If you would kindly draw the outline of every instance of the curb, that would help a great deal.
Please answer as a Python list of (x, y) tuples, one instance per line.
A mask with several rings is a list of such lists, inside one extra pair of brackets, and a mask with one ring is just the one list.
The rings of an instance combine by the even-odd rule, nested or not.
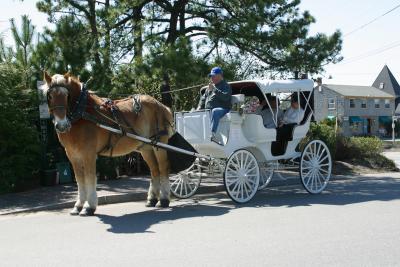
[[(114, 195), (98, 196), (98, 205), (104, 205), (121, 203), (139, 201), (145, 201), (147, 197), (147, 192), (134, 192), (134, 193), (112, 194)], [(23, 213), (27, 213), (43, 211), (49, 211), (60, 210), (68, 208), (72, 208), (75, 203), (75, 200), (40, 206), (32, 208), (21, 209), (13, 211), (8, 211), (0, 213), (0, 216), (5, 215), (14, 215)], [(226, 190), (222, 183), (220, 184), (206, 185), (200, 186), (196, 194), (206, 194), (218, 192)], [(278, 179), (272, 180), (270, 184), (267, 188), (299, 184), (301, 181), (297, 178), (289, 178), (285, 180)]]

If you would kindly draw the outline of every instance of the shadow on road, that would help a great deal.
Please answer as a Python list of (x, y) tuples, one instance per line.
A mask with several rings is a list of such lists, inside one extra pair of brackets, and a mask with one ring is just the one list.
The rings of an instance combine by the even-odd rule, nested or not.
[(176, 206), (166, 209), (150, 209), (146, 211), (120, 216), (114, 216), (99, 214), (96, 215), (102, 222), (111, 226), (107, 231), (118, 234), (123, 233), (142, 233), (146, 232), (150, 233), (152, 232), (147, 230), (153, 225), (165, 222), (178, 220), (183, 218), (206, 217), (220, 216), (228, 212), (231, 208), (227, 207), (197, 204), (196, 205), (190, 204), (186, 204), (188, 205)]
[(400, 199), (400, 179), (396, 179), (388, 177), (362, 177), (355, 179), (339, 179), (331, 182), (322, 194), (314, 195), (309, 194), (299, 185), (295, 185), (287, 187), (279, 187), (268, 189), (258, 192), (255, 198), (251, 201), (242, 205), (236, 205), (223, 193), (218, 193), (210, 195), (197, 195), (196, 197), (201, 203), (191, 203), (174, 206), (168, 209), (152, 209), (145, 211), (121, 216), (97, 215), (101, 222), (110, 225), (109, 232), (116, 233), (135, 233), (152, 232), (148, 230), (152, 225), (187, 218), (221, 216), (237, 208), (290, 207), (321, 205), (346, 205), (372, 201), (387, 201)]

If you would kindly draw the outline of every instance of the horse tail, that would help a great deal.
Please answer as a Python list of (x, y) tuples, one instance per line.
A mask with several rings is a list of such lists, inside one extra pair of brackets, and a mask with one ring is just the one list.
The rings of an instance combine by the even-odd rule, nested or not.
[(174, 127), (173, 114), (170, 108), (161, 103), (157, 101), (158, 103), (159, 108), (161, 109), (158, 115), (159, 117), (159, 121), (160, 121), (162, 125), (160, 126), (162, 127), (166, 130), (167, 130), (168, 137), (171, 137), (175, 132)]

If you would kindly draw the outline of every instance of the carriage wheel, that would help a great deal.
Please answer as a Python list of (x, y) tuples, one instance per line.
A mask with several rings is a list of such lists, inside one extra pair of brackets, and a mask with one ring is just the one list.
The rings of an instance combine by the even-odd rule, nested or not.
[(224, 174), (224, 183), (228, 196), (234, 201), (238, 203), (244, 203), (250, 200), (254, 196), (258, 189), (260, 176), (258, 163), (254, 155), (250, 152), (246, 150), (237, 150), (230, 156), (226, 164)]
[(300, 173), (301, 181), (304, 187), (309, 193), (314, 194), (320, 193), (326, 187), (331, 175), (332, 165), (332, 161), (330, 153), (328, 148), (325, 143), (319, 140), (313, 140), (307, 144), (303, 151), (301, 156), (300, 167)]
[(264, 166), (260, 167), (260, 176), (258, 190), (261, 190), (267, 187), (270, 182), (271, 181), (274, 174), (274, 170), (273, 167), (267, 166)]
[(170, 190), (173, 195), (178, 198), (188, 198), (195, 194), (200, 185), (201, 181), (201, 176), (202, 172), (201, 170), (202, 166), (199, 163), (197, 159), (191, 167), (174, 175), (170, 176)]

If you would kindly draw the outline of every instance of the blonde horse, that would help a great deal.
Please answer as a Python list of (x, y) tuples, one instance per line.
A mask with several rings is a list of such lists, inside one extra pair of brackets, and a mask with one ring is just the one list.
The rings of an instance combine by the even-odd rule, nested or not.
[(169, 172), (169, 163), (166, 151), (127, 137), (113, 133), (96, 126), (96, 122), (113, 126), (113, 127), (145, 137), (157, 136), (160, 142), (167, 143), (169, 138), (172, 134), (172, 114), (168, 108), (150, 96), (144, 95), (113, 101), (106, 101), (92, 93), (85, 90), (84, 85), (78, 79), (67, 74), (63, 75), (56, 74), (51, 77), (46, 71), (43, 75), (47, 85), (47, 99), (50, 112), (54, 118), (54, 123), (59, 140), (64, 147), (67, 155), (73, 167), (78, 187), (78, 198), (70, 214), (84, 216), (93, 215), (98, 203), (96, 189), (97, 180), (96, 175), (96, 159), (98, 155), (107, 156), (120, 156), (135, 151), (139, 151), (150, 168), (151, 177), (146, 206), (154, 207), (159, 202), (160, 207), (169, 207), (170, 187), (168, 176)]

